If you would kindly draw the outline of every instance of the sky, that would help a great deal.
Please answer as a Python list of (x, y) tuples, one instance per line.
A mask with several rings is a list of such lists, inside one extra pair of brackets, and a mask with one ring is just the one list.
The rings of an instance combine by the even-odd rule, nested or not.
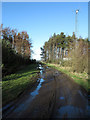
[(66, 36), (68, 35), (72, 35), (73, 32), (75, 32), (75, 10), (78, 9), (80, 10), (78, 14), (78, 36), (80, 36), (84, 38), (87, 38), (88, 36), (88, 2), (3, 2), (2, 5), (2, 19), (3, 27), (9, 27), (13, 29), (16, 28), (18, 31), (19, 32), (24, 30), (27, 31), (32, 42), (32, 50), (34, 51), (34, 55), (33, 53), (32, 57), (34, 59), (40, 60), (40, 46), (41, 48), (44, 44), (44, 42), (49, 40), (49, 36), (50, 38), (54, 33), (59, 34), (62, 32), (64, 32)]

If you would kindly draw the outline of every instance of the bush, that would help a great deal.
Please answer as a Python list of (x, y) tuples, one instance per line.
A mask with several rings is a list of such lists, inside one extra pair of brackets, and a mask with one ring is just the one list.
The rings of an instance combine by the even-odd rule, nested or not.
[(69, 52), (68, 57), (68, 58), (72, 59), (69, 61), (71, 61), (71, 65), (73, 73), (74, 72), (82, 72), (80, 73), (84, 72), (88, 72), (88, 44), (84, 41), (79, 41), (76, 47)]

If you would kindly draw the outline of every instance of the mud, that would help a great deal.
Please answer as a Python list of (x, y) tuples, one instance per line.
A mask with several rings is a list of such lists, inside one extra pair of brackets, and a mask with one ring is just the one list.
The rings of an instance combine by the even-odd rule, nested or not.
[(77, 84), (70, 78), (66, 75), (54, 69), (50, 68), (46, 66), (39, 65), (40, 72), (40, 76), (37, 81), (37, 83), (38, 83), (36, 87), (35, 86), (27, 92), (26, 91), (25, 95), (18, 99), (17, 103), (3, 113), (3, 118), (41, 118), (53, 119), (54, 118), (85, 118), (85, 120), (88, 116), (89, 109), (87, 108), (90, 108), (88, 105), (88, 100), (87, 93), (82, 87)]

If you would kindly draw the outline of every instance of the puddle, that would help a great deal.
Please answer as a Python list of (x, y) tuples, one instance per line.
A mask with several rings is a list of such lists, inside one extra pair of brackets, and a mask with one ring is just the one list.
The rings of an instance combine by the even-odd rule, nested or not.
[(43, 82), (44, 82), (44, 81), (41, 77), (40, 82), (37, 87), (34, 91), (29, 94), (34, 97), (39, 94), (39, 91), (41, 87)]
[(84, 110), (78, 107), (72, 106), (73, 105), (69, 105), (61, 107), (58, 109), (58, 115), (55, 117), (60, 118), (64, 118), (62, 117), (71, 118), (78, 118), (79, 116), (79, 118), (83, 116), (86, 116), (87, 118), (87, 113), (88, 115), (87, 111)]
[[(42, 84), (45, 80), (42, 78), (40, 78), (40, 80), (38, 81), (40, 81), (37, 87), (34, 91), (29, 94), (34, 97), (39, 94), (39, 91), (42, 86)], [(41, 66), (41, 63), (39, 66), (39, 69), (42, 69), (40, 71), (41, 77), (42, 77), (43, 71), (44, 68)]]
[(41, 76), (43, 73), (43, 71), (41, 69), (40, 72)]
[(42, 69), (44, 68), (40, 65), (42, 64), (39, 64), (39, 69), (43, 70)]
[(44, 69), (41, 65), (40, 63), (39, 67), (41, 76), (43, 73)]
[(58, 98), (61, 100), (62, 100), (66, 99), (63, 97)]

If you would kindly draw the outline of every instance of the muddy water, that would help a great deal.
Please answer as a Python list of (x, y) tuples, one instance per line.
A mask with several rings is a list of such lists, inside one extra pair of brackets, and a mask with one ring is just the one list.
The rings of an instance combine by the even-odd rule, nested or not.
[(88, 112), (90, 107), (88, 105), (88, 100), (86, 91), (84, 90), (78, 85), (71, 79), (67, 76), (60, 72), (51, 68), (45, 66), (39, 65), (40, 72), (40, 76), (37, 81), (37, 86), (29, 90), (23, 97), (18, 100), (17, 104), (13, 105), (8, 109), (6, 111), (4, 115), (3, 113), (3, 119), (4, 117), (9, 118), (49, 118), (87, 118), (88, 116)]

